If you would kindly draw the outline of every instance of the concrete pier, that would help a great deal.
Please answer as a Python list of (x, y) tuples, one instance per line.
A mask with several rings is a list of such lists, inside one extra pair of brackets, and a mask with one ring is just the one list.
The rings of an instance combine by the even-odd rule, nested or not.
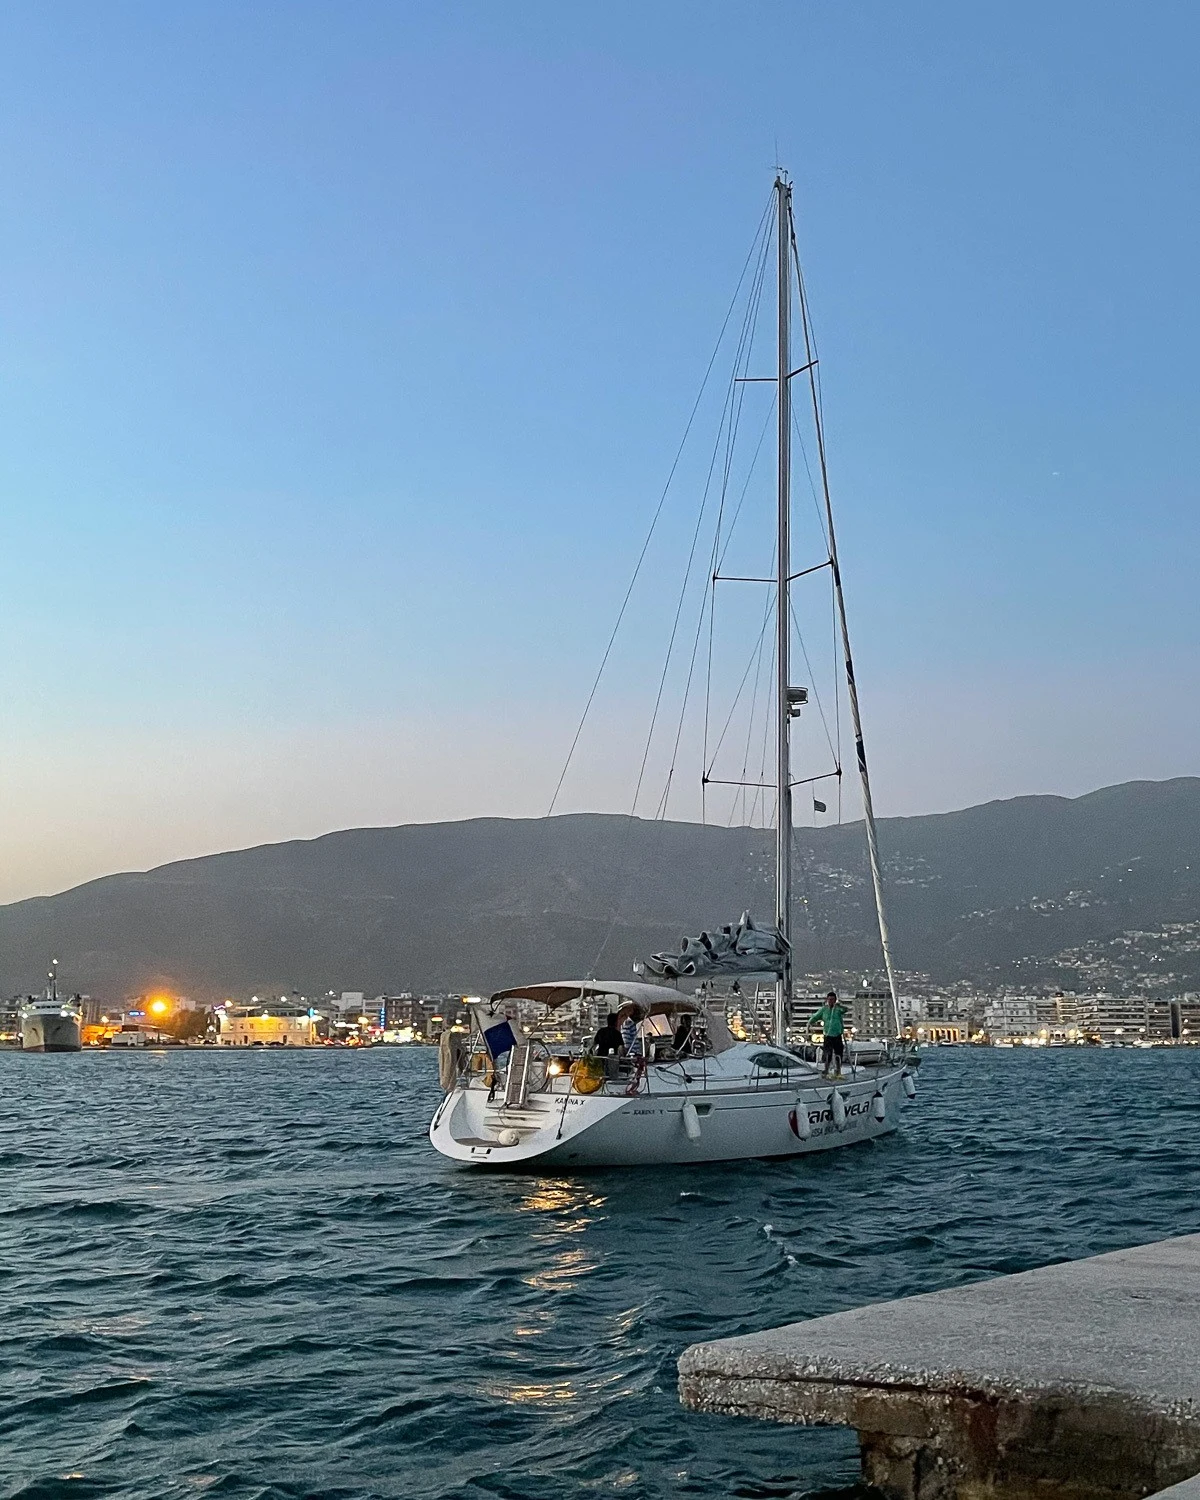
[(680, 1399), (692, 1409), (799, 1424), (842, 1424), (858, 1429), (865, 1479), (896, 1500), (1137, 1500), (1200, 1473), (1200, 1235), (1194, 1235), (827, 1316), (743, 1337), (692, 1345), (679, 1360)]

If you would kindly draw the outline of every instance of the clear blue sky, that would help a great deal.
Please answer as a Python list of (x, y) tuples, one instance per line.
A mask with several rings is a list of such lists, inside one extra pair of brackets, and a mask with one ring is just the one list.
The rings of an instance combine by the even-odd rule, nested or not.
[[(1196, 691), (1200, 342), (1195, 69), (1200, 13), (1188, 3), (607, 3), (67, 3), (0, 6), (0, 872), (0, 898), (36, 893), (122, 867), (352, 824), (544, 810), (591, 675), (779, 159), (791, 169), (821, 349), (834, 487), (881, 811), (917, 813), (1030, 790), (1075, 793), (1108, 781), (1200, 771)], [(627, 691), (607, 694), (563, 806), (626, 807), (661, 641), (636, 628), (620, 664)]]

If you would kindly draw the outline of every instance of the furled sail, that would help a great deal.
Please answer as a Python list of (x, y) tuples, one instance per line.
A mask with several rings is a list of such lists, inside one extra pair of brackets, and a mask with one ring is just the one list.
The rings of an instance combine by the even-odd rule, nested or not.
[(789, 946), (777, 928), (756, 925), (748, 913), (744, 913), (737, 924), (725, 925), (713, 933), (701, 932), (698, 938), (683, 938), (680, 953), (655, 954), (646, 961), (646, 968), (652, 973), (672, 979), (684, 976), (711, 977), (729, 975), (783, 973)]

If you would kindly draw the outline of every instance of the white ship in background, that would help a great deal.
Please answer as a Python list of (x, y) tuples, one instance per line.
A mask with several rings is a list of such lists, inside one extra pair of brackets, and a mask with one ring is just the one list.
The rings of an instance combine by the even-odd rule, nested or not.
[(59, 997), (57, 981), (57, 960), (53, 960), (48, 976), (49, 983), (42, 997), (27, 997), (20, 1006), (19, 1017), (22, 1050), (34, 1052), (77, 1052), (81, 1050), (82, 1020), (82, 1005), (79, 997)]

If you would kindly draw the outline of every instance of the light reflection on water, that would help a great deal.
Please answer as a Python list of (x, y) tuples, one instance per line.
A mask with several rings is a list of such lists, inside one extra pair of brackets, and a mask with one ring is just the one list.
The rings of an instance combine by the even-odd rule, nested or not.
[(877, 1144), (802, 1161), (545, 1177), (470, 1174), (434, 1156), (424, 1134), (437, 1099), (435, 1055), (420, 1049), (361, 1053), (0, 1058), (1, 1263), (7, 1296), (0, 1336), (0, 1473), (4, 1495), (222, 1496), (546, 1500), (615, 1492), (633, 1497), (787, 1497), (852, 1482), (858, 1465), (848, 1435), (697, 1416), (679, 1408), (673, 1364), (687, 1343), (1197, 1228), (1200, 1052), (931, 1052), (901, 1133)]

